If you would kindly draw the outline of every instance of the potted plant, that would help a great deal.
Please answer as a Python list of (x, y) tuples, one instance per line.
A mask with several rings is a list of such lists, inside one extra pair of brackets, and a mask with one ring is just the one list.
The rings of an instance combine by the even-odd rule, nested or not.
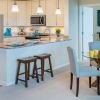
[(57, 37), (59, 37), (61, 33), (61, 29), (56, 29), (56, 33)]

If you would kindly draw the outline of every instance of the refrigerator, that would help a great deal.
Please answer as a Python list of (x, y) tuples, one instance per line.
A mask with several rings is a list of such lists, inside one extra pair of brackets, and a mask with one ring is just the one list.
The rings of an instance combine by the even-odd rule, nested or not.
[(4, 20), (4, 16), (2, 15), (0, 15), (0, 43), (3, 42), (3, 28)]

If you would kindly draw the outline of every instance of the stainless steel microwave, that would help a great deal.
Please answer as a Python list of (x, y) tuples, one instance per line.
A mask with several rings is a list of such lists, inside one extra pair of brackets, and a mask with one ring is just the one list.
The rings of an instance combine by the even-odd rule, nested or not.
[(46, 26), (46, 15), (35, 15), (31, 16), (31, 25), (36, 26)]

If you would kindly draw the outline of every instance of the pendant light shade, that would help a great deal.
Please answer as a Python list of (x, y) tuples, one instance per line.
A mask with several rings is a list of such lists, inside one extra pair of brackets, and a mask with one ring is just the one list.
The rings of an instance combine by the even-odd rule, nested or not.
[(61, 15), (61, 9), (59, 7), (59, 0), (58, 0), (57, 7), (55, 14), (57, 15)]
[(40, 5), (37, 9), (37, 14), (43, 14), (43, 10), (41, 6)]
[(43, 10), (41, 5), (40, 4), (40, 0), (39, 0), (39, 4), (37, 10), (37, 14), (43, 14)]
[(12, 10), (11, 8), (12, 12), (19, 12), (19, 9), (17, 3), (16, 5), (16, 1), (15, 0), (13, 5), (12, 6)]
[(61, 15), (61, 11), (60, 8), (57, 8), (56, 11), (56, 15)]

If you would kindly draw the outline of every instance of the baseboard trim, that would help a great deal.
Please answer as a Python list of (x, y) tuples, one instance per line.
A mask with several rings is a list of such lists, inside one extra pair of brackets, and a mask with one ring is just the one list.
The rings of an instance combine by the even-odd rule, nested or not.
[[(63, 68), (66, 69), (64, 68), (69, 69), (69, 65), (68, 67), (69, 64), (67, 62), (66, 64), (60, 65), (53, 68), (54, 71), (59, 70)], [(4, 86), (8, 86), (13, 85), (16, 83), (14, 82), (10, 82), (6, 83), (5, 81), (1, 81), (0, 79), (0, 85)]]
[(69, 64), (67, 62), (66, 64), (60, 65), (53, 68), (53, 70), (56, 70), (61, 68), (66, 67), (66, 68), (70, 66), (68, 66)]

